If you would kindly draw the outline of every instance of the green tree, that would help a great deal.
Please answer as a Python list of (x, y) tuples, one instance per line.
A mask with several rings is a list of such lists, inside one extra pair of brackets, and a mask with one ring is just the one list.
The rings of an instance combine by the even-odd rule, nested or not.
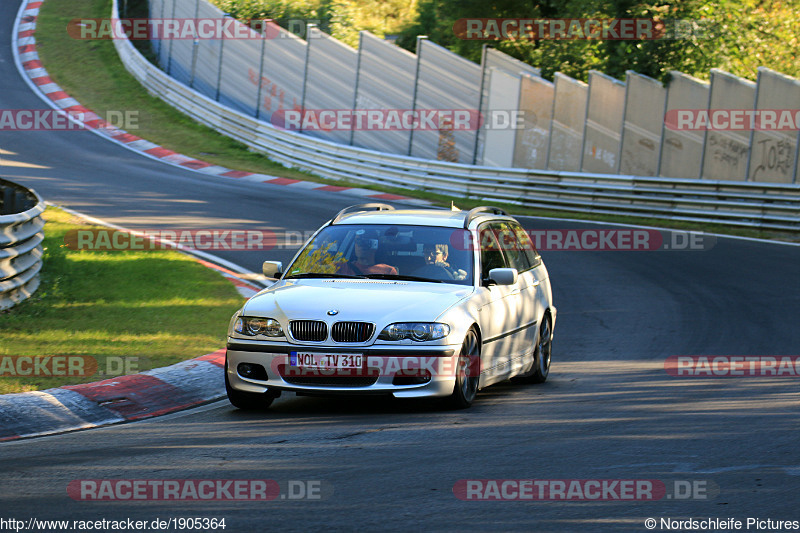
[[(551, 79), (557, 71), (585, 81), (589, 70), (596, 69), (623, 80), (627, 69), (665, 81), (669, 80), (669, 70), (677, 70), (702, 78), (708, 78), (710, 68), (717, 67), (754, 80), (757, 66), (765, 66), (792, 76), (800, 75), (800, 51), (798, 15), (799, 0), (784, 2), (773, 0), (719, 0), (713, 4), (698, 0), (679, 0), (671, 2), (644, 2), (636, 0), (578, 0), (531, 2), (516, 2), (508, 0), (420, 0), (418, 18), (402, 32), (400, 44), (413, 52), (417, 35), (428, 35), (430, 39), (477, 63), (484, 42), (518, 59), (540, 68), (544, 77)], [(639, 40), (529, 40), (468, 41), (458, 38), (453, 30), (454, 23), (460, 18), (491, 18), (496, 17), (529, 18), (651, 18), (669, 21), (698, 21), (694, 32), (673, 39)]]

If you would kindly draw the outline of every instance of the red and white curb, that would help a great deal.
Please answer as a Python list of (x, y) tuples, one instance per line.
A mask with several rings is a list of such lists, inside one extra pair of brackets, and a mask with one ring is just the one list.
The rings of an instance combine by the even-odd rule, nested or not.
[(149, 418), (201, 405), (225, 396), (223, 373), (225, 349), (210, 354), (166, 367), (91, 383), (66, 386), (40, 391), (0, 395), (0, 441), (9, 441), (29, 437), (41, 436)]
[(203, 265), (218, 272), (235, 286), (238, 292), (247, 300), (259, 292), (262, 288), (242, 280), (242, 278), (234, 272), (230, 270), (210, 262), (197, 258), (195, 259)]
[(259, 183), (338, 193), (384, 201), (399, 201), (422, 205), (431, 205), (428, 201), (387, 193), (381, 193), (367, 189), (323, 184), (225, 168), (169, 150), (112, 125), (68, 95), (63, 89), (50, 78), (39, 57), (36, 46), (35, 34), (37, 17), (43, 1), (31, 0), (22, 5), (17, 17), (17, 28), (14, 39), (14, 54), (18, 69), (26, 74), (31, 88), (54, 109), (70, 113), (70, 120), (101, 136), (148, 157), (186, 169), (223, 178), (241, 180), (254, 183)]

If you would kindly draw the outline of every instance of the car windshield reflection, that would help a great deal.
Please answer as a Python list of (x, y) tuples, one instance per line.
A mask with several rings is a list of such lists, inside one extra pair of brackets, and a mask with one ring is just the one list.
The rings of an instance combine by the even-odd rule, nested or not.
[(339, 224), (323, 228), (303, 250), (287, 270), (286, 279), (327, 277), (346, 278), (394, 279), (398, 280), (473, 285), (473, 256), (463, 231), (452, 228), (404, 225), (353, 225)]

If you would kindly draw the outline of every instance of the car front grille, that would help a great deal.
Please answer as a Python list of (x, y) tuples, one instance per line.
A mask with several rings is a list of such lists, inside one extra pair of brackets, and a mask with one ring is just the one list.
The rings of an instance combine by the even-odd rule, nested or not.
[(295, 320), (290, 322), (290, 331), (293, 338), (299, 341), (310, 341), (317, 342), (326, 341), (328, 333), (326, 322), (311, 320)]
[(361, 343), (365, 342), (373, 335), (375, 328), (375, 324), (364, 322), (336, 322), (332, 328), (332, 337), (335, 342), (344, 342)]

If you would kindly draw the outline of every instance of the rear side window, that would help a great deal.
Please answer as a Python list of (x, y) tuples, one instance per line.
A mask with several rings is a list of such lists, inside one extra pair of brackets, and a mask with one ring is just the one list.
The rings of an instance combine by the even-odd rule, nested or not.
[(516, 235), (521, 248), (525, 254), (531, 267), (537, 267), (541, 262), (541, 258), (530, 236), (519, 224), (511, 223), (510, 225)]

